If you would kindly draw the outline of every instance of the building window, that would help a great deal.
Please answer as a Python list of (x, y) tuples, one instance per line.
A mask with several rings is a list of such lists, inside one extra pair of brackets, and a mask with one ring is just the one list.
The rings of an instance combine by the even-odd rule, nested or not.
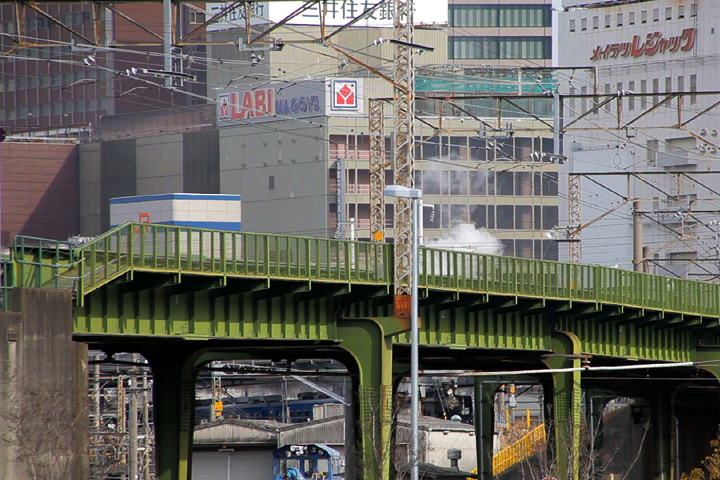
[[(690, 77), (690, 92), (696, 92), (697, 90), (697, 75), (695, 74), (691, 74)], [(692, 105), (696, 104), (697, 100), (697, 95), (690, 95), (690, 101), (691, 105)]]
[(552, 27), (551, 5), (449, 5), (449, 16), (450, 26), (465, 27)]
[(691, 3), (690, 7), (691, 17), (696, 17), (698, 12), (698, 5), (696, 0), (694, 0), (693, 3)]
[(684, 5), (678, 5), (678, 18), (681, 19), (685, 18), (685, 9)]
[(683, 92), (685, 91), (684, 86), (684, 76), (678, 76), (677, 81), (677, 91), (679, 92)]
[[(641, 93), (647, 93), (647, 80), (642, 79), (640, 84), (641, 88)], [(642, 95), (641, 100), (641, 109), (645, 109), (647, 106), (647, 97)]]
[(453, 59), (551, 59), (551, 38), (547, 37), (449, 37), (449, 56)]
[(571, 19), (569, 23), (569, 31), (571, 32), (575, 32), (576, 30), (576, 21), (575, 19)]
[(594, 16), (593, 19), (593, 29), (596, 30), (599, 28), (599, 18), (598, 16)]
[(586, 31), (587, 29), (587, 18), (582, 18), (581, 21), (581, 29), (582, 31)]
[(628, 21), (629, 25), (634, 25), (635, 23), (635, 13), (634, 11), (628, 13)]
[[(657, 79), (653, 79), (652, 83), (653, 93), (659, 93), (659, 79), (655, 78)], [(659, 101), (659, 96), (654, 94), (653, 99), (653, 105), (657, 105)]]
[(671, 92), (672, 90), (672, 78), (670, 77), (666, 77), (665, 82), (665, 91), (667, 92)]
[[(628, 107), (630, 111), (634, 110), (635, 104), (635, 97), (631, 94), (628, 98)], [(628, 86), (628, 90), (632, 93), (636, 92), (635, 91), (635, 81), (629, 81)]]
[(655, 164), (659, 147), (659, 140), (653, 139), (655, 140), (647, 140), (647, 161), (651, 164)]
[(510, 230), (514, 228), (514, 211), (512, 205), (498, 205), (497, 208), (497, 228)]
[(617, 16), (617, 26), (619, 27), (623, 26), (623, 15), (622, 13), (618, 13)]
[(672, 7), (666, 7), (665, 12), (665, 16), (666, 20), (671, 20), (672, 18)]
[[(610, 95), (611, 91), (611, 86), (608, 82), (606, 85), (605, 83), (604, 91), (606, 95)], [(608, 114), (611, 110), (611, 103), (613, 102), (607, 102), (604, 107), (605, 110)], [(606, 97), (604, 100), (608, 99)]]
[(643, 23), (643, 24), (647, 23), (648, 15), (646, 10), (642, 10), (644, 11), (641, 11), (641, 23)]
[(269, 190), (274, 190), (275, 188), (275, 177), (276, 176), (272, 175), (268, 177), (269, 181), (268, 182), (268, 186)]
[(191, 11), (189, 15), (189, 20), (190, 24), (201, 24), (205, 22), (205, 14), (201, 12)]
[(653, 22), (658, 22), (660, 17), (659, 10), (659, 8), (654, 8), (653, 11)]
[(610, 28), (611, 26), (611, 15), (605, 15), (605, 28)]

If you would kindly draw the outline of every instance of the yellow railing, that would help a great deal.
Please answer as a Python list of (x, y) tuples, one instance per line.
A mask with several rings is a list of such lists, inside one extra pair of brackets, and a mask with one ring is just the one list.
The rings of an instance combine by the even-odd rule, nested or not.
[[(545, 446), (546, 438), (546, 432), (544, 423), (536, 427), (511, 445), (503, 449), (497, 454), (493, 456), (493, 475), (496, 476), (516, 464), (532, 455)], [(477, 467), (470, 472), (478, 474)], [(472, 480), (470, 477), (466, 480)]]
[(536, 452), (545, 445), (546, 437), (545, 425), (541, 424), (529, 432), (511, 445), (505, 448), (493, 457), (493, 474), (497, 475), (530, 456)]

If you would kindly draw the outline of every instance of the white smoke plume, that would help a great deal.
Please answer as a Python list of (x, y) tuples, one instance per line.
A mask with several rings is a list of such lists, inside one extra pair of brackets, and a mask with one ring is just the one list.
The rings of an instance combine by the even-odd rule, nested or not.
[(427, 239), (425, 243), (428, 247), (453, 250), (460, 250), (468, 252), (495, 255), (501, 255), (503, 251), (503, 246), (499, 239), (494, 237), (484, 228), (476, 228), (474, 224), (468, 223), (459, 223), (454, 225), (446, 236), (436, 239)]

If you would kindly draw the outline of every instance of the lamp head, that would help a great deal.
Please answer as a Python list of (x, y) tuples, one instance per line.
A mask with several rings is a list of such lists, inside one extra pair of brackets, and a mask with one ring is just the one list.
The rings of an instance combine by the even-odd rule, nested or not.
[(422, 198), (422, 190), (407, 187), (398, 185), (387, 185), (384, 190), (384, 195), (391, 197), (413, 199), (418, 199)]

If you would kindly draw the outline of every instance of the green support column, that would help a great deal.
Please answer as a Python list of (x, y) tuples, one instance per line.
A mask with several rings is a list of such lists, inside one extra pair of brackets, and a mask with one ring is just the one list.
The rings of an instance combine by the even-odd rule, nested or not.
[(342, 341), (342, 345), (356, 360), (359, 375), (355, 408), (358, 425), (357, 477), (366, 480), (389, 480), (391, 446), (392, 408), (392, 341), (391, 336), (409, 329), (409, 320), (392, 317), (382, 318), (343, 319), (338, 322), (338, 336)]
[(153, 404), (156, 450), (156, 468), (158, 480), (185, 480), (190, 479), (192, 450), (194, 389), (195, 385), (195, 375), (193, 369), (195, 362), (195, 356), (183, 351), (158, 348), (156, 352), (143, 352), (150, 363), (153, 375)]
[(652, 392), (651, 405), (651, 417), (655, 457), (654, 462), (654, 478), (657, 480), (670, 480), (671, 460), (671, 431), (670, 400), (667, 394), (663, 394), (662, 390), (658, 387), (654, 387)]
[[(607, 403), (607, 396), (594, 391), (586, 391), (586, 396), (585, 403), (586, 411), (585, 415), (588, 432), (587, 438), (590, 443), (589, 447), (591, 452), (598, 452), (602, 449), (603, 443), (603, 414), (604, 408)], [(594, 463), (589, 466), (592, 476), (603, 467), (600, 455), (595, 455), (589, 460)]]
[[(581, 375), (579, 371), (563, 373), (553, 373), (553, 407), (552, 411), (554, 435), (554, 452), (557, 468), (557, 477), (569, 480), (577, 480), (579, 476), (579, 466), (581, 422)], [(571, 333), (558, 331), (552, 333), (552, 348), (556, 355), (543, 361), (552, 369), (577, 368), (581, 366), (579, 357), (580, 349), (580, 343), (577, 337)]]
[(475, 400), (474, 405), (474, 423), (476, 439), (477, 465), (478, 480), (492, 480), (493, 476), (493, 446), (495, 426), (494, 423), (494, 398), (496, 389), (499, 384), (483, 383), (481, 377), (474, 377), (474, 396)]

